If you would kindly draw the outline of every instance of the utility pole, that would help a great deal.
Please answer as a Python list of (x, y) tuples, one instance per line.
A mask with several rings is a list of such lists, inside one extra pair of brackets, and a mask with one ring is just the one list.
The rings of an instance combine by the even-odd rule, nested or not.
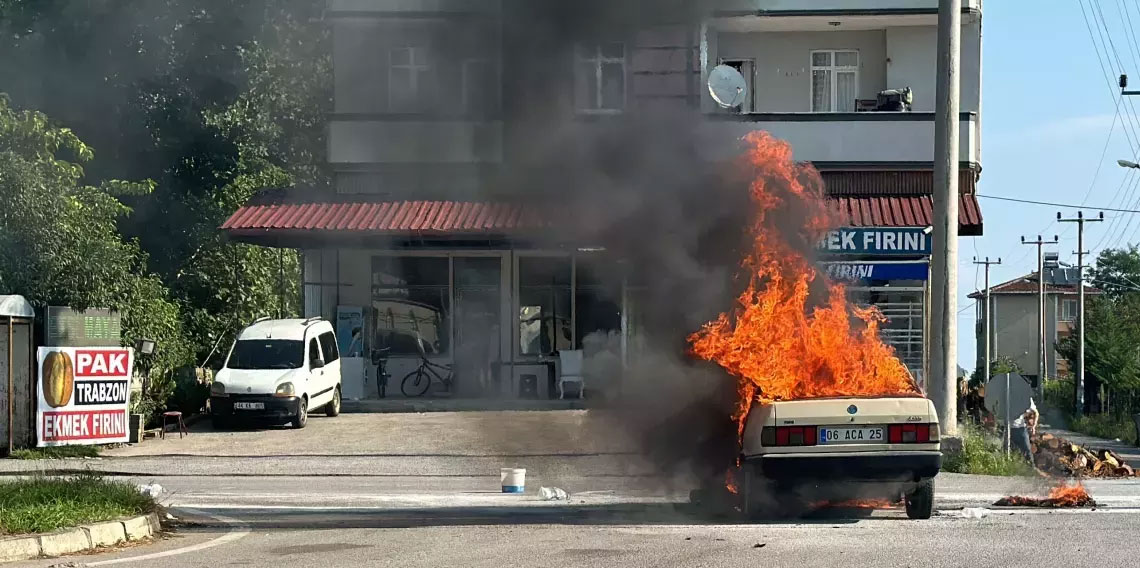
[(992, 339), (991, 336), (991, 321), (992, 323), (991, 310), (992, 306), (990, 292), (990, 267), (993, 265), (999, 265), (1003, 263), (999, 257), (996, 261), (991, 261), (988, 256), (980, 262), (975, 256), (973, 263), (977, 265), (984, 265), (985, 278), (984, 301), (984, 339), (985, 343), (984, 350), (984, 384), (988, 384), (991, 377), (991, 365), (992, 361), (991, 350)]
[(933, 314), (935, 323), (932, 327), (930, 346), (931, 372), (928, 391), (938, 413), (941, 433), (948, 436), (957, 435), (957, 279), (959, 213), (958, 177), (959, 163), (959, 99), (960, 91), (959, 68), (961, 24), (961, 0), (939, 0), (937, 47), (934, 165), (932, 284)]
[[(975, 257), (972, 262), (977, 265), (984, 265), (985, 276), (984, 307), (984, 351), (984, 378), (983, 385), (988, 387), (991, 376), (991, 364), (992, 360), (991, 351), (992, 340), (991, 335), (991, 311), (992, 305), (990, 291), (990, 266), (1002, 264), (1000, 257), (995, 261), (991, 261), (988, 256), (981, 262)], [(1007, 372), (1005, 402), (1005, 414), (1007, 427), (1005, 434), (1004, 446), (1006, 454), (1010, 454), (1010, 430), (1008, 426), (1009, 420), (1009, 384)]]
[(1037, 400), (1043, 400), (1045, 375), (1048, 364), (1047, 360), (1046, 337), (1045, 331), (1046, 327), (1045, 290), (1043, 270), (1043, 245), (1052, 245), (1060, 243), (1058, 238), (1055, 234), (1052, 241), (1044, 241), (1039, 234), (1035, 241), (1027, 241), (1025, 237), (1021, 237), (1022, 244), (1037, 246), (1038, 269), (1037, 267), (1038, 283), (1038, 356), (1037, 360), (1039, 368), (1037, 384), (1035, 389)]
[(1084, 262), (1083, 261), (1084, 255), (1089, 253), (1084, 250), (1083, 241), (1084, 226), (1086, 222), (1102, 222), (1104, 218), (1102, 211), (1097, 218), (1085, 218), (1082, 211), (1078, 211), (1077, 218), (1063, 219), (1061, 213), (1057, 212), (1057, 221), (1062, 222), (1075, 222), (1078, 226), (1078, 249), (1076, 253), (1078, 260), (1078, 312), (1077, 316), (1078, 324), (1078, 360), (1075, 386), (1076, 416), (1084, 415), (1085, 397), (1085, 336), (1084, 332), (1085, 320)]

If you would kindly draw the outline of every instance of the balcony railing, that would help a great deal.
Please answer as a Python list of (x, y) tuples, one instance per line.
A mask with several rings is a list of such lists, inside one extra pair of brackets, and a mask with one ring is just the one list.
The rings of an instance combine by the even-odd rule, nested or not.
[[(856, 113), (773, 113), (711, 114), (702, 135), (711, 159), (728, 158), (738, 151), (740, 139), (752, 131), (761, 130), (792, 144), (796, 160), (840, 164), (885, 163), (908, 164), (928, 164), (934, 162), (934, 113), (918, 112), (860, 112)], [(975, 113), (962, 113), (960, 117), (960, 162), (980, 162), (980, 124)]]

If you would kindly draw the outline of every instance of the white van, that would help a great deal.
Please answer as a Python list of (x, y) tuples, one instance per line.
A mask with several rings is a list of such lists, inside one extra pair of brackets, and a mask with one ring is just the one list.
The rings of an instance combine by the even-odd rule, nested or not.
[(328, 416), (338, 416), (341, 406), (341, 367), (339, 351), (332, 325), (322, 318), (266, 320), (258, 320), (240, 332), (230, 351), (224, 366), (217, 374), (211, 387), (210, 408), (215, 427), (225, 427), (235, 421), (259, 419), (291, 424), (295, 428), (304, 428), (309, 410), (323, 408)]

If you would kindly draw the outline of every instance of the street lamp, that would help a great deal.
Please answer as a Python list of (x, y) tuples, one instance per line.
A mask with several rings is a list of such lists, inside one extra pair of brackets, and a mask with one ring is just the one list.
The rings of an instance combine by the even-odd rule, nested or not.
[(1132, 161), (1120, 159), (1117, 162), (1119, 166), (1126, 168), (1131, 168), (1140, 169), (1140, 164)]
[(149, 375), (151, 364), (150, 358), (153, 354), (157, 343), (153, 339), (141, 338), (135, 341), (135, 348), (138, 353), (145, 357), (140, 357), (138, 362), (142, 372), (142, 393), (145, 396), (149, 389)]

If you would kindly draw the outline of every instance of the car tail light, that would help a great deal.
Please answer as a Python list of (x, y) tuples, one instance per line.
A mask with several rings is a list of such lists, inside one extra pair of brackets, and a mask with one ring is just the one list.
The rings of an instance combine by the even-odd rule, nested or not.
[(888, 426), (888, 442), (892, 444), (923, 443), (937, 442), (939, 438), (938, 424), (897, 424)]
[(813, 446), (817, 444), (818, 438), (818, 430), (816, 426), (791, 426), (787, 427), (764, 427), (761, 433), (761, 444), (765, 446)]

